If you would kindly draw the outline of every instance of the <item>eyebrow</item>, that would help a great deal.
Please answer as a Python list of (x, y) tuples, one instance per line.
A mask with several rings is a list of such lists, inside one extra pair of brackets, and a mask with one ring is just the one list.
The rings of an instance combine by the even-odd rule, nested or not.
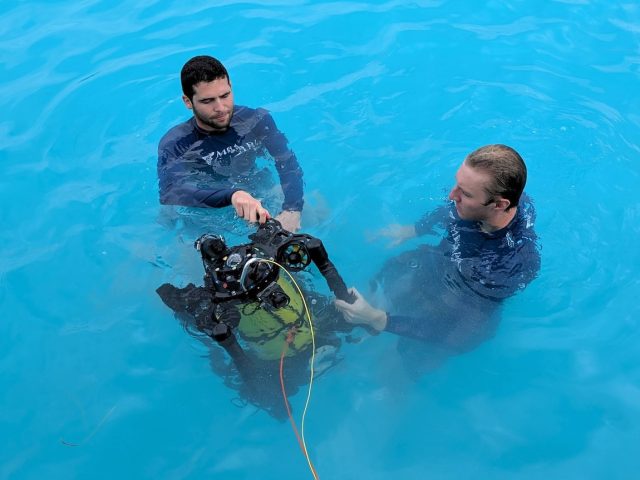
[(231, 93), (231, 89), (229, 89), (229, 90), (222, 94), (217, 96), (206, 97), (198, 99), (198, 101), (213, 100), (217, 98), (223, 97), (230, 94)]

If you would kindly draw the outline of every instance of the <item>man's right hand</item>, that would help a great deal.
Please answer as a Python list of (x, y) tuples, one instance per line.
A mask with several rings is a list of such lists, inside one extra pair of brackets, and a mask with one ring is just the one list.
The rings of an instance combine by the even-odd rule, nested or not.
[(269, 211), (262, 207), (261, 202), (253, 197), (249, 193), (240, 190), (234, 193), (231, 198), (231, 202), (236, 211), (236, 214), (241, 217), (250, 222), (254, 222), (258, 221), (260, 224), (264, 224), (270, 217)]

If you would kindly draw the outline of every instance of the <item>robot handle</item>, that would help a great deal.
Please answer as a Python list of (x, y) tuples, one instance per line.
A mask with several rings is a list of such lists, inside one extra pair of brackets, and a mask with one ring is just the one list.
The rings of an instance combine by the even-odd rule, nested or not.
[(322, 243), (319, 239), (312, 237), (308, 237), (306, 244), (308, 250), (311, 258), (325, 279), (331, 291), (335, 294), (337, 298), (351, 304), (356, 300), (356, 297), (349, 292), (342, 278), (338, 272), (335, 266), (330, 260), (326, 251)]

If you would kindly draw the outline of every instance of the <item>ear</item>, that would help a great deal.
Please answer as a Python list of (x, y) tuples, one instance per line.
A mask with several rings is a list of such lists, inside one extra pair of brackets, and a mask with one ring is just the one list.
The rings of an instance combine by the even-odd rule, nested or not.
[(182, 98), (183, 102), (187, 108), (191, 110), (193, 109), (193, 105), (190, 99), (185, 95), (183, 95)]
[(499, 210), (505, 210), (511, 205), (510, 201), (504, 198), (500, 197), (499, 197), (495, 200), (496, 208)]

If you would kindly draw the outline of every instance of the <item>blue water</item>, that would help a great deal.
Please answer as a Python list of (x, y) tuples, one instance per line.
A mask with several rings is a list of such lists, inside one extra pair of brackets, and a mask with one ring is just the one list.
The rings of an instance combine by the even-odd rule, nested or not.
[[(312, 478), (290, 427), (251, 407), (232, 404), (236, 395), (209, 368), (206, 349), (182, 329), (153, 291), (163, 282), (200, 282), (202, 271), (187, 230), (164, 224), (157, 198), (155, 151), (160, 135), (189, 114), (180, 101), (179, 69), (191, 55), (212, 53), (230, 69), (237, 103), (270, 108), (304, 167), (308, 203), (314, 212), (304, 230), (321, 238), (348, 283), (363, 291), (383, 261), (412, 245), (390, 249), (371, 235), (387, 223), (409, 223), (441, 202), (465, 153), (490, 142), (515, 146), (529, 164), (528, 192), (536, 201), (543, 262), (539, 279), (507, 303), (497, 337), (414, 382), (404, 376), (393, 335), (366, 336), (342, 349), (344, 360), (315, 383), (305, 427), (309, 453), (322, 479), (422, 479), (631, 479), (640, 467), (640, 343), (639, 155), (640, 5), (636, 3), (577, 0), (489, 2), (431, 0), (374, 2), (224, 1), (215, 6), (167, 1), (124, 2), (98, 0), (78, 2), (3, 2), (0, 20), (0, 197), (2, 204), (0, 239), (0, 479), (291, 479)], [(303, 390), (290, 400), (298, 417), (305, 398)]]

